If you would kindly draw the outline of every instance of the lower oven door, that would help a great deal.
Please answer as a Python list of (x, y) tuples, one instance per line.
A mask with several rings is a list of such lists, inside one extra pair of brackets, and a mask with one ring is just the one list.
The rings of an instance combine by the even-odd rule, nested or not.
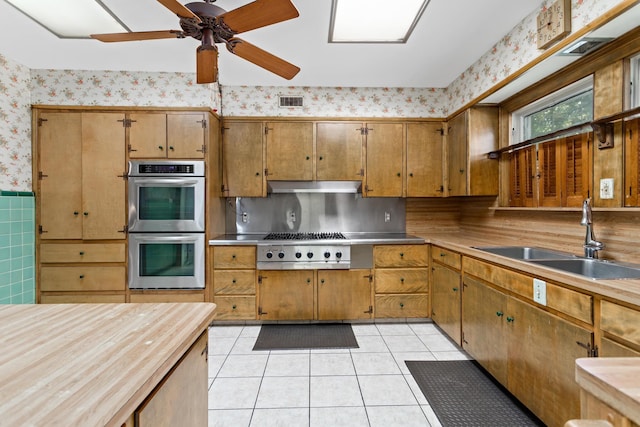
[(129, 233), (129, 250), (128, 259), (129, 263), (128, 282), (130, 289), (203, 289), (205, 285), (204, 275), (205, 265), (205, 237), (203, 233)]

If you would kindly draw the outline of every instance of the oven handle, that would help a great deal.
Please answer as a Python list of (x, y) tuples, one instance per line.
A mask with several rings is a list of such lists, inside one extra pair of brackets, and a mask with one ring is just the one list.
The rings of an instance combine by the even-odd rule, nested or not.
[(180, 241), (197, 241), (199, 236), (200, 235), (167, 235), (157, 236), (151, 235), (147, 233), (136, 233), (135, 240), (139, 241), (148, 242), (162, 242), (173, 241), (171, 242)]
[(130, 177), (129, 180), (136, 184), (143, 184), (148, 185), (150, 184), (155, 186), (162, 185), (177, 186), (192, 185), (196, 185), (204, 180), (204, 177), (192, 178), (177, 177), (171, 178), (166, 178), (156, 177), (152, 178), (148, 177), (143, 178), (135, 177)]

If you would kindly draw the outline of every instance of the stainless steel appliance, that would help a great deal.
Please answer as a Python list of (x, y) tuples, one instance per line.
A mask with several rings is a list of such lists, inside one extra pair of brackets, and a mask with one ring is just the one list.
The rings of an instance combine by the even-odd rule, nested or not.
[(336, 232), (298, 232), (294, 233), (269, 233), (257, 247), (257, 268), (265, 270), (322, 269), (349, 269), (351, 265), (351, 247), (343, 234)]
[(204, 206), (205, 194), (205, 165), (203, 161), (150, 160), (129, 162), (128, 186), (129, 194), (129, 214), (128, 283), (130, 289), (201, 289), (205, 287), (204, 273), (205, 267), (205, 210)]
[(205, 166), (203, 161), (129, 161), (128, 186), (129, 201), (128, 206), (128, 232), (204, 232), (205, 228)]

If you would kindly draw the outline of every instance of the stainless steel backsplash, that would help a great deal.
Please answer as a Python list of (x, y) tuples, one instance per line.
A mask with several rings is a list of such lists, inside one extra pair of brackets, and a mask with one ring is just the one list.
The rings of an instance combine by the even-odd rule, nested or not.
[(249, 234), (275, 232), (380, 232), (401, 233), (405, 232), (405, 200), (401, 198), (363, 198), (361, 194), (337, 193), (294, 193), (292, 194), (272, 194), (265, 198), (228, 198), (226, 205), (226, 233), (231, 234)]

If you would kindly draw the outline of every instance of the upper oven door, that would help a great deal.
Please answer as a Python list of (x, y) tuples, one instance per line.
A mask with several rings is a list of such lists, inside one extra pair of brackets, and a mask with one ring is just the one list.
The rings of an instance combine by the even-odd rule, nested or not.
[(205, 186), (205, 177), (128, 177), (128, 193), (129, 197), (128, 210), (128, 232), (205, 232), (205, 210), (204, 206)]

